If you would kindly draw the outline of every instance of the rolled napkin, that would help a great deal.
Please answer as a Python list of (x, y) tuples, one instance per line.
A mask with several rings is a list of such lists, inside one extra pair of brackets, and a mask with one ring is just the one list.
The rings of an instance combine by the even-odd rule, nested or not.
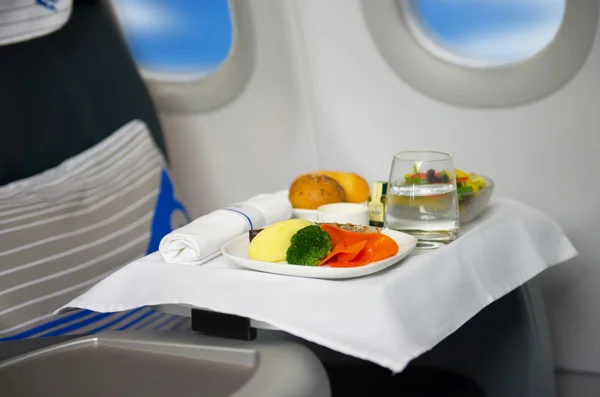
[(260, 228), (282, 220), (291, 219), (292, 211), (291, 205), (286, 195), (277, 192), (273, 194), (263, 194), (255, 196), (246, 201), (214, 211), (164, 236), (159, 245), (159, 251), (165, 262), (181, 264), (202, 264), (219, 255), (222, 245), (232, 239), (250, 230)]

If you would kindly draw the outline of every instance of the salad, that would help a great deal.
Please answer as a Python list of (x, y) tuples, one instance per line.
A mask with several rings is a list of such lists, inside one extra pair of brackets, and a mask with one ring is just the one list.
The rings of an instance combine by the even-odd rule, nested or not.
[[(433, 169), (429, 169), (426, 173), (418, 172), (415, 165), (412, 173), (404, 175), (404, 182), (411, 185), (418, 184), (448, 183), (451, 181), (452, 177), (447, 170), (436, 171)], [(455, 173), (457, 186), (457, 192), (460, 198), (461, 195), (467, 193), (476, 192), (485, 188), (486, 184), (485, 178), (474, 173), (467, 173), (458, 169), (454, 169)]]
[(457, 184), (457, 191), (460, 200), (462, 194), (476, 192), (485, 188), (486, 184), (485, 178), (481, 176), (474, 173), (469, 173), (469, 174), (457, 169), (455, 169), (456, 180)]

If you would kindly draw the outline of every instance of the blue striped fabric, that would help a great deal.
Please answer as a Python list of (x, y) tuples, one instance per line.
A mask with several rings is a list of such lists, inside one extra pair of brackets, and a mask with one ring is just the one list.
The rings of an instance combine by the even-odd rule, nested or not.
[[(80, 333), (85, 334), (92, 334), (109, 329), (121, 331), (126, 330), (172, 330), (191, 331), (190, 322), (190, 318), (180, 316), (161, 313), (149, 308), (140, 308), (122, 313), (98, 313), (87, 310), (80, 310), (60, 318), (7, 337), (0, 338), (0, 342), (5, 341), (25, 339), (33, 337), (44, 337), (59, 336), (73, 334), (79, 334), (81, 330), (92, 327), (92, 328)], [(144, 312), (140, 316), (121, 325), (115, 328), (113, 326), (141, 312)], [(101, 321), (110, 318), (109, 322)], [(94, 328), (95, 324), (103, 324)]]
[(86, 310), (79, 310), (55, 316), (52, 312), (117, 269), (146, 254), (156, 251), (163, 236), (190, 221), (185, 207), (177, 200), (172, 182), (162, 155), (155, 145), (144, 123), (134, 120), (91, 149), (40, 175), (0, 187), (0, 341), (74, 334), (92, 334), (109, 330), (188, 330), (190, 318), (160, 313), (149, 307), (113, 313), (99, 313)]

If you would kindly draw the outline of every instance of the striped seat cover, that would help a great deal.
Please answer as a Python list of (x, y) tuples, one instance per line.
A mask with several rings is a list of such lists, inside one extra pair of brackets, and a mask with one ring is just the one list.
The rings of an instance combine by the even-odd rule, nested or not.
[(159, 241), (165, 234), (189, 221), (186, 211), (175, 197), (163, 156), (155, 145), (145, 124), (140, 121), (132, 121), (95, 146), (41, 174), (0, 187), (0, 340), (9, 340), (57, 335), (91, 333), (107, 330), (142, 329), (189, 329), (189, 319), (157, 312), (147, 307), (125, 312), (111, 313), (97, 313), (86, 311), (76, 311), (57, 316), (51, 312), (91, 287), (107, 275), (131, 261), (157, 249)]
[(12, 44), (36, 38), (48, 34), (57, 30), (63, 26), (69, 19), (72, 9), (72, 0), (0, 0), (0, 45), (5, 45)]

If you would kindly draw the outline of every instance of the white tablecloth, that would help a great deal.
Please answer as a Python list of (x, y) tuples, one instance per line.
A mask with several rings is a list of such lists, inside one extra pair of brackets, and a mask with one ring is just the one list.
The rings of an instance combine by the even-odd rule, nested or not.
[(362, 278), (338, 281), (289, 277), (241, 269), (222, 256), (200, 266), (166, 264), (158, 253), (151, 254), (120, 269), (59, 310), (81, 308), (101, 312), (121, 311), (147, 305), (180, 304), (248, 317), (269, 323), (282, 330), (346, 354), (371, 361), (397, 372), (402, 371), (409, 361), (430, 349), (489, 304), (524, 283), (549, 267), (574, 257), (577, 252), (556, 222), (540, 212), (513, 200), (500, 198), (493, 200), (487, 212), (467, 228), (455, 242), (435, 251), (411, 255), (398, 264), (382, 272)]

